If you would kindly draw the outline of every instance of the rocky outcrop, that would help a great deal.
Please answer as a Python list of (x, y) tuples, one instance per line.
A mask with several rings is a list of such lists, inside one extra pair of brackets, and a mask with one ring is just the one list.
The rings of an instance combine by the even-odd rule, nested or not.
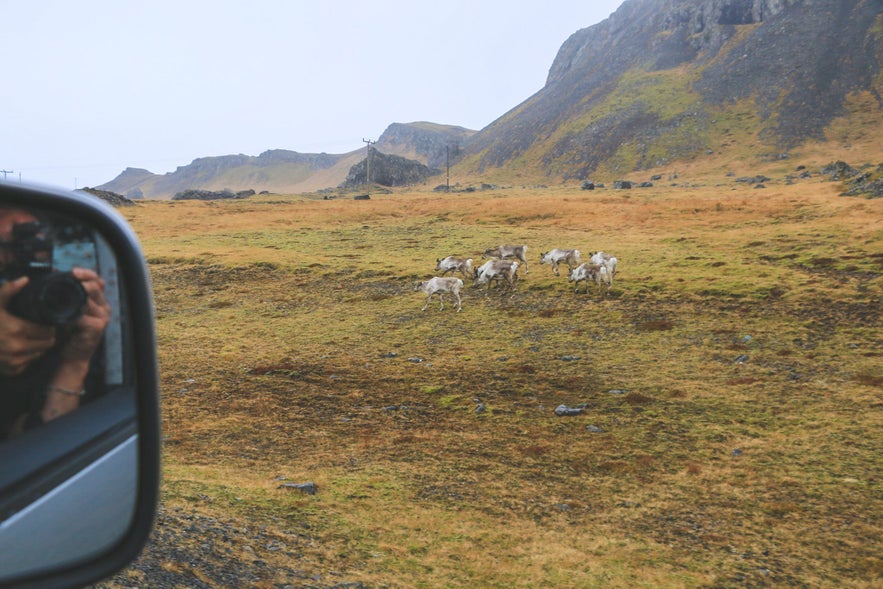
[[(439, 170), (430, 168), (417, 161), (382, 153), (373, 148), (370, 155), (371, 159), (370, 165), (371, 183), (387, 187), (395, 187), (412, 185), (422, 183), (428, 178), (439, 173)], [(366, 184), (366, 176), (368, 169), (367, 160), (363, 160), (351, 168), (346, 180), (339, 187), (343, 189), (353, 189)]]
[(134, 206), (134, 202), (128, 198), (119, 194), (109, 191), (86, 187), (80, 189), (80, 190), (93, 196), (97, 197), (115, 207), (128, 206)]
[(867, 198), (883, 198), (883, 164), (879, 164), (875, 167), (871, 165), (864, 166), (860, 169), (856, 169), (843, 162), (836, 162), (822, 169), (823, 174), (829, 174), (832, 180), (844, 180), (845, 190), (840, 196), (859, 196)]
[(215, 191), (199, 190), (189, 190), (178, 193), (171, 200), (212, 200), (235, 199), (243, 199), (254, 195), (255, 191), (251, 189), (242, 191), (234, 192), (230, 190)]

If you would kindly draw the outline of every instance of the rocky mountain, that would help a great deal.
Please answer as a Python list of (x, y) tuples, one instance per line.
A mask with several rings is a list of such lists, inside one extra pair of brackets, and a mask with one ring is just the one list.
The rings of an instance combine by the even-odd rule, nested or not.
[[(478, 182), (511, 182), (513, 178), (546, 182), (588, 179), (596, 175), (617, 176), (713, 154), (746, 152), (776, 158), (808, 141), (827, 140), (834, 122), (844, 119), (864, 121), (866, 137), (883, 125), (883, 0), (626, 0), (607, 20), (576, 32), (564, 42), (550, 68), (545, 87), (480, 131), (425, 122), (390, 125), (374, 146), (381, 153), (412, 160), (437, 171), (453, 165), (452, 176)], [(302, 192), (344, 186), (364, 172), (365, 149), (340, 155), (306, 154), (274, 149), (255, 157), (242, 155), (202, 158), (162, 176), (131, 168), (100, 188), (136, 198), (166, 198), (188, 189), (241, 191)], [(408, 166), (396, 163), (398, 175)]]
[(600, 170), (622, 173), (648, 168), (720, 149), (724, 145), (749, 141), (773, 152), (786, 150), (812, 139), (823, 139), (827, 124), (848, 112), (852, 101), (881, 114), (881, 62), (883, 58), (883, 0), (626, 0), (608, 20), (574, 33), (562, 46), (549, 71), (546, 84), (540, 91), (475, 135), (463, 151), (469, 165), (460, 166), (459, 173), (509, 175), (513, 172), (561, 179), (584, 178)]

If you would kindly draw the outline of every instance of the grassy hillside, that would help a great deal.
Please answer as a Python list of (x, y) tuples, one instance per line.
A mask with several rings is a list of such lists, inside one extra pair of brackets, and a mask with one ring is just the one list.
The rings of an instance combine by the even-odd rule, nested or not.
[[(161, 359), (165, 445), (163, 504), (154, 542), (136, 564), (103, 587), (143, 586), (366, 587), (873, 587), (883, 582), (881, 476), (883, 201), (838, 197), (839, 185), (813, 178), (788, 184), (780, 167), (758, 168), (774, 179), (761, 190), (716, 173), (687, 169), (674, 184), (632, 191), (516, 188), (469, 194), (396, 193), (359, 201), (288, 196), (225, 202), (149, 202), (123, 211), (142, 238), (154, 279)], [(436, 259), (453, 253), (479, 258), (484, 248), (506, 242), (528, 243), (530, 268), (514, 294), (466, 288), (462, 313), (433, 302), (425, 312), (412, 284), (433, 274)], [(616, 253), (620, 271), (607, 299), (581, 293), (537, 260), (552, 246)], [(584, 406), (580, 416), (558, 417), (554, 408)], [(309, 482), (318, 488), (312, 496), (283, 485)]]

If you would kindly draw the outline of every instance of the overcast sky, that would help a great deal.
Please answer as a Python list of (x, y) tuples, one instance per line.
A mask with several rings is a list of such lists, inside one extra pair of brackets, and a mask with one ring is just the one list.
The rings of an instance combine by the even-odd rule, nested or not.
[(439, 2), (392, 0), (153, 0), (142, 2), (111, 0), (0, 0), (0, 47), (2, 78), (0, 85), (0, 166), (9, 181), (36, 182), (70, 188), (100, 185), (113, 179), (127, 167), (144, 168), (161, 175), (201, 157), (243, 153), (255, 156), (269, 149), (286, 149), (306, 153), (345, 153), (364, 146), (363, 139), (376, 140), (390, 123), (424, 121), (481, 129), (541, 89), (558, 49), (572, 33), (606, 19), (624, 0), (557, 0), (527, 1), (443, 0)]

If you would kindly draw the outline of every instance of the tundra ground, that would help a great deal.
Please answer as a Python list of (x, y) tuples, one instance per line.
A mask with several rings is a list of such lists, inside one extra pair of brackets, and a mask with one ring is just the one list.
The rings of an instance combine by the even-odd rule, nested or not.
[[(231, 202), (148, 202), (124, 211), (143, 241), (154, 281), (161, 358), (165, 454), (162, 510), (152, 542), (135, 564), (102, 587), (462, 587), (871, 587), (883, 584), (883, 494), (881, 490), (883, 201), (839, 197), (839, 185), (813, 178), (793, 185), (775, 178), (762, 190), (723, 178), (643, 189), (507, 188), (466, 194), (396, 193), (362, 201), (270, 196)], [(434, 301), (421, 313), (424, 297), (412, 285), (433, 275), (437, 257), (472, 256), (503, 243), (527, 243), (530, 274), (522, 274), (515, 294), (465, 287), (462, 313)], [(540, 253), (555, 247), (610, 251), (619, 258), (619, 271), (606, 299), (580, 292), (539, 262)], [(583, 410), (576, 415), (556, 416), (558, 405)], [(315, 495), (291, 486), (313, 482)]]

